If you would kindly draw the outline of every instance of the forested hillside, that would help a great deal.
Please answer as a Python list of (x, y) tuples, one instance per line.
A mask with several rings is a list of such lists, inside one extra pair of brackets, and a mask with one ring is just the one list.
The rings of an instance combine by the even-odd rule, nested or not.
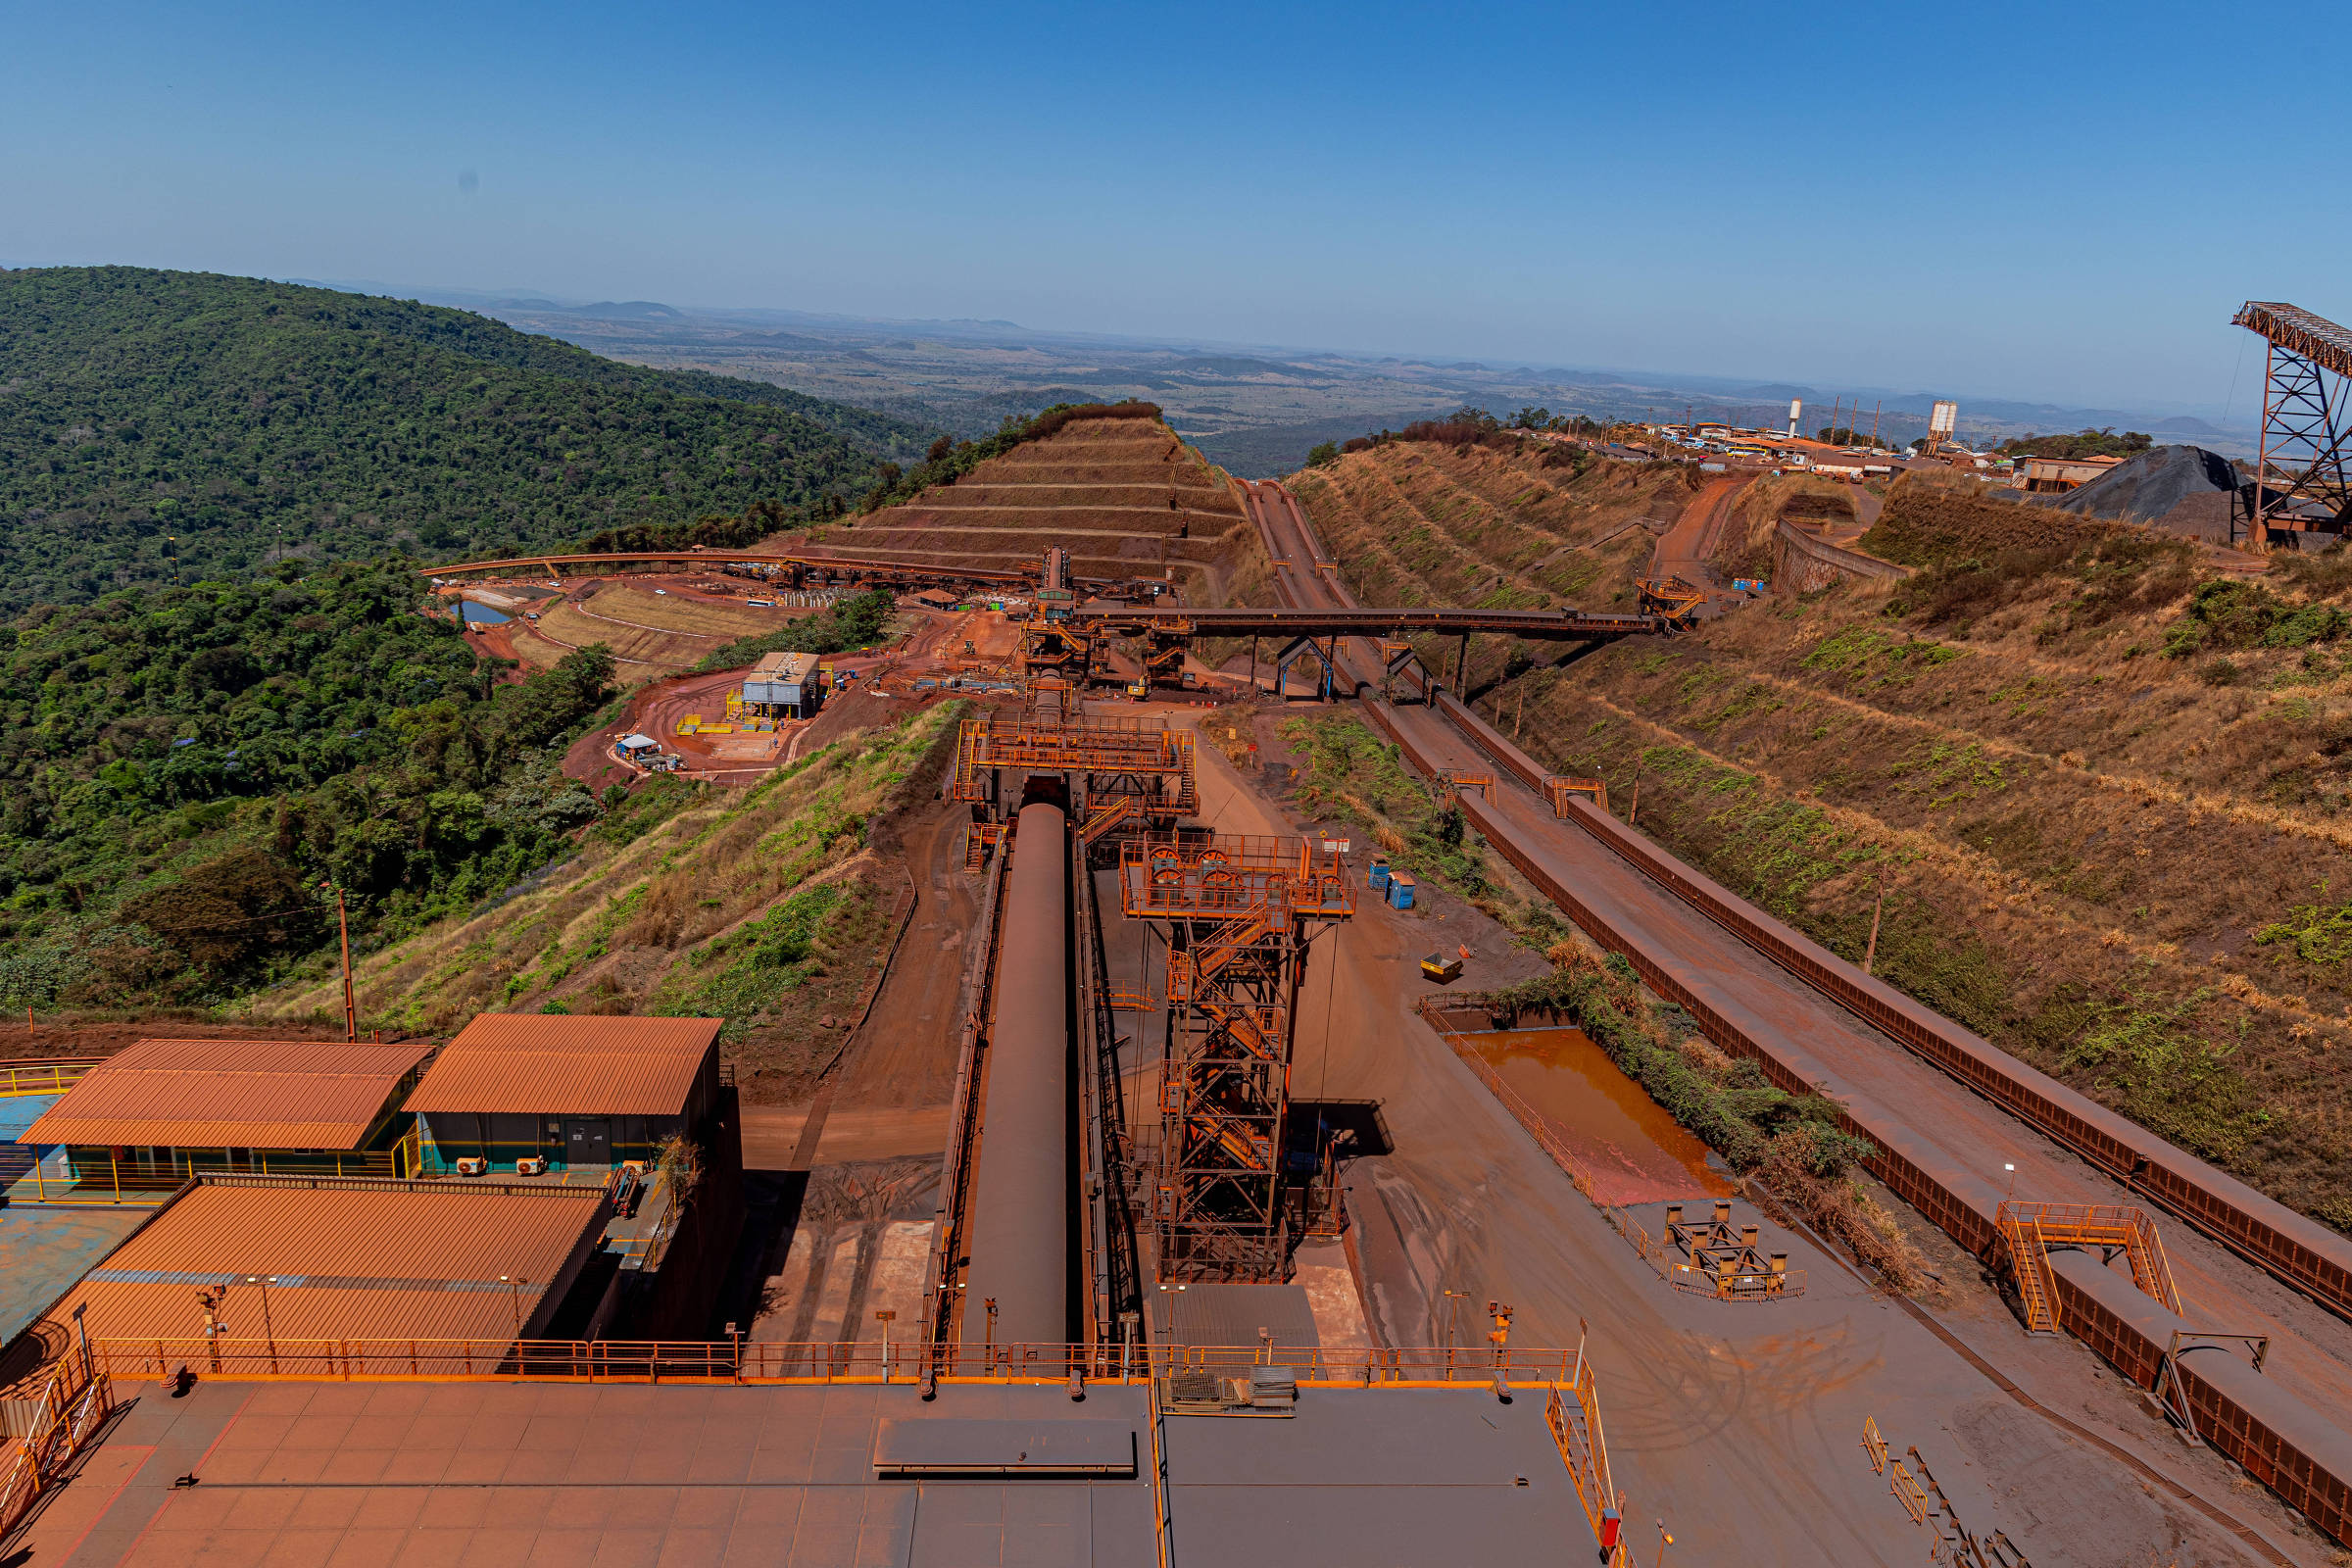
[(14, 1007), (210, 1002), (270, 978), (334, 938), (331, 881), (348, 893), (356, 932), (390, 938), (498, 891), (553, 857), (573, 831), (600, 816), (600, 803), (557, 771), (562, 747), (611, 695), (612, 660), (593, 648), (523, 683), (501, 685), (451, 622), (418, 615), (418, 582), (406, 563), (342, 564), (309, 573), (286, 562), (265, 581), (117, 594), (91, 606), (34, 611), (0, 635), (0, 998)]
[(757, 382), (623, 365), (460, 311), (217, 274), (104, 268), (0, 271), (0, 612), (38, 603), (84, 603), (120, 586), (249, 576), (279, 558), (364, 559), (400, 547), (430, 555), (549, 547), (621, 525), (677, 523), (766, 503), (785, 518), (828, 508), (863, 492), (884, 456), (919, 453), (936, 432)]

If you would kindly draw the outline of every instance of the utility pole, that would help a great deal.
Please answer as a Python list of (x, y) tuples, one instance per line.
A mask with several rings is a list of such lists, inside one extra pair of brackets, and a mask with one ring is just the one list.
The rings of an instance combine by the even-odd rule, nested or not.
[(1881, 416), (1883, 410), (1883, 399), (1874, 405), (1874, 417), (1872, 439), (1873, 448), (1878, 446)]
[(356, 999), (352, 975), (347, 914), (344, 891), (335, 885), (340, 935), (343, 996), (346, 1018), (347, 1043), (357, 1043)]
[(1882, 861), (1882, 870), (1875, 902), (1872, 924), (1862, 967), (1864, 974), (1871, 973), (1875, 956), (1875, 950), (1880, 930), (1886, 884), (1886, 866)]

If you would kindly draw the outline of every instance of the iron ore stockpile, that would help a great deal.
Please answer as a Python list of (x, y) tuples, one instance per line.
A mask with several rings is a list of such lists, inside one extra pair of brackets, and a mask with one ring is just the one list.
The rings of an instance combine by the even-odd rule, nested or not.
[[(146, 1041), (108, 1059), (0, 1064), (12, 1185), (0, 1222), (9, 1338), (0, 1350), (0, 1557), (21, 1564), (497, 1560), (1138, 1564), (1910, 1563), (2331, 1563), (2352, 1540), (2352, 1245), (2030, 1069), (1681, 865), (1610, 812), (1601, 781), (1550, 776), (1452, 692), (1475, 635), (1572, 643), (1681, 632), (1690, 596), (1648, 583), (1638, 614), (1357, 607), (1287, 489), (1214, 481), (1137, 405), (1076, 418), (900, 512), (871, 563), (768, 556), (729, 565), (763, 578), (1014, 588), (1031, 596), (1016, 694), (964, 711), (909, 881), (959, 913), (936, 952), (893, 952), (872, 982), (899, 1040), (857, 1024), (808, 1105), (745, 1107), (728, 1065), (724, 1019), (483, 1013), (448, 1042)], [(1402, 839), (1377, 847), (1296, 817), (1228, 712), (1205, 731), (1183, 661), (1194, 637), (1271, 639), (1272, 692), (1348, 706), (1512, 872), (1579, 928), (1622, 1004), (1690, 1020), (1753, 1100), (1818, 1095), (1922, 1236), (1935, 1288), (1910, 1298), (1676, 1126), (1594, 1038), (1453, 985), (1467, 968), (1543, 973)], [(1139, 602), (1223, 569), (1234, 517), (1264, 546), (1277, 606), (1221, 611)], [(1065, 509), (1152, 541), (1158, 588), (1039, 537)], [(876, 1057), (955, 1082), (910, 1109)], [(1421, 664), (1404, 636), (1452, 642), (1454, 675)], [(1262, 695), (1256, 652), (1218, 678)]]

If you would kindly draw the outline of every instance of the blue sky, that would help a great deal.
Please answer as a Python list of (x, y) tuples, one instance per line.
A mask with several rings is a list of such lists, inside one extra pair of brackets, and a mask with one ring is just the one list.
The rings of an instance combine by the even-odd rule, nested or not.
[[(0, 55), (0, 258), (16, 264), (127, 263), (242, 272), (913, 318), (1002, 318), (1038, 327), (1658, 370), (2146, 408), (2250, 406), (2260, 362), (2227, 318), (2243, 298), (2277, 298), (2352, 319), (2352, 172), (2323, 82), (2295, 88), (2243, 56), (2256, 33), (2308, 58), (2341, 58), (2352, 32), (2341, 7), (1854, 8), (1832, 19), (1810, 7), (1082, 7), (508, 6), (90, 6), (16, 8)], [(2262, 92), (2301, 92), (2301, 131)]]

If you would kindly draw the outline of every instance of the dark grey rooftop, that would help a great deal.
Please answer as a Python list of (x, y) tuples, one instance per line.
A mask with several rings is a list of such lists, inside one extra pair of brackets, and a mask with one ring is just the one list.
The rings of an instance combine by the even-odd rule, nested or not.
[[(206, 1380), (182, 1400), (152, 1385), (122, 1388), (135, 1402), (19, 1541), (26, 1565), (439, 1562), (854, 1565), (1132, 1565), (1155, 1562), (1150, 1400), (1144, 1387), (1097, 1385), (1075, 1403), (1061, 1385), (943, 1384), (929, 1404), (912, 1385), (681, 1387), (535, 1384), (243, 1384)], [(1591, 1536), (1544, 1422), (1542, 1390), (1522, 1390), (1508, 1406), (1481, 1386), (1457, 1390), (1302, 1390), (1295, 1415), (1169, 1416), (1162, 1422), (1174, 1562), (1200, 1565), (1516, 1564), (1548, 1559)], [(909, 1460), (944, 1463), (960, 1473), (897, 1479), (876, 1474)]]

